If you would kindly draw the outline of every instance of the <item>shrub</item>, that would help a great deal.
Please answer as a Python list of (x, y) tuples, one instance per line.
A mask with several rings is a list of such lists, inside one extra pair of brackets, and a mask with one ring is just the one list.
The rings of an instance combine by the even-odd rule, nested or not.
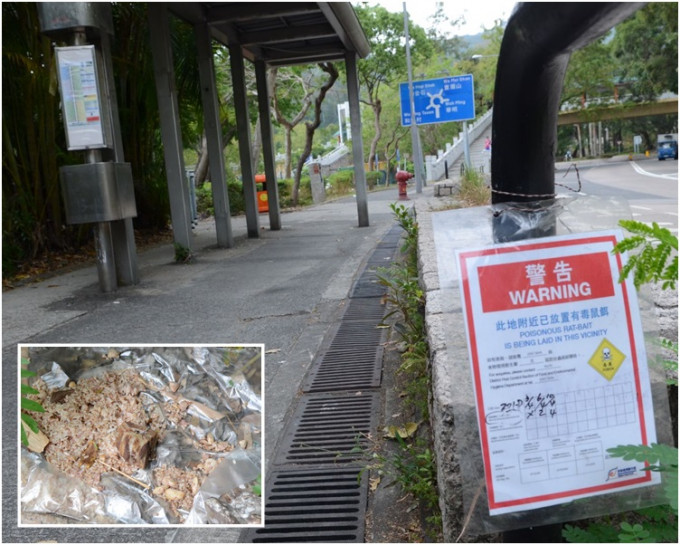
[[(289, 208), (293, 206), (292, 200), (292, 196), (294, 181), (292, 178), (278, 180), (279, 200), (281, 208)], [(307, 176), (303, 175), (301, 178), (298, 197), (298, 206), (304, 206), (312, 203), (311, 184), (311, 179)]]
[[(212, 192), (211, 183), (206, 181), (200, 187), (196, 188), (196, 193), (197, 211), (200, 216), (207, 217), (214, 215), (214, 206)], [(230, 213), (232, 215), (238, 215), (245, 212), (245, 201), (243, 193), (243, 188), (241, 182), (228, 182), (227, 185)]]
[(328, 177), (327, 194), (335, 196), (345, 195), (354, 192), (354, 177), (353, 170), (341, 170), (332, 174)]
[(366, 180), (369, 190), (373, 190), (375, 186), (379, 184), (384, 183), (385, 175), (385, 171), (370, 171), (366, 173)]
[(245, 201), (243, 191), (243, 187), (241, 182), (228, 182), (227, 186), (229, 202), (230, 212), (231, 215), (238, 215), (245, 212)]
[[(614, 525), (609, 518), (600, 518), (586, 525), (564, 525), (562, 536), (569, 542), (676, 542), (678, 534), (678, 449), (672, 446), (653, 443), (649, 445), (621, 445), (606, 449), (611, 456), (625, 461), (634, 460), (651, 464), (644, 470), (665, 472), (667, 476), (663, 481), (664, 494), (668, 503), (661, 505), (622, 514)], [(621, 220), (619, 224), (633, 234), (618, 243), (612, 252), (617, 253), (639, 250), (637, 254), (629, 255), (628, 263), (622, 269), (619, 281), (623, 282), (631, 273), (636, 288), (647, 283), (660, 283), (663, 290), (675, 289), (678, 280), (677, 237), (668, 230), (655, 223), (650, 226), (634, 220)], [(665, 361), (666, 367), (672, 369), (676, 377), (668, 384), (677, 384), (677, 341), (662, 338), (662, 344), (676, 353), (673, 360)], [(677, 389), (674, 400), (677, 406)], [(630, 520), (620, 521), (621, 516)]]
[(461, 186), (459, 194), (460, 198), (468, 202), (472, 205), (484, 205), (490, 203), (491, 192), (484, 176), (481, 172), (471, 168), (465, 170), (461, 177)]
[(282, 179), (277, 182), (278, 188), (279, 198), (282, 207), (286, 201), (290, 198), (292, 191), (292, 184), (293, 180), (289, 179)]
[(203, 217), (214, 216), (214, 209), (212, 195), (211, 183), (206, 181), (200, 186), (196, 188), (196, 201), (198, 214)]

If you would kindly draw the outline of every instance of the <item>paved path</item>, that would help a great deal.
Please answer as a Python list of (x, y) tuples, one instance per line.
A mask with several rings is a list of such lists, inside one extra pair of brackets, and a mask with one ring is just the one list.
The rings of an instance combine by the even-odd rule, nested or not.
[[(17, 343), (136, 344), (264, 343), (267, 351), (265, 371), (265, 414), (267, 465), (276, 445), (277, 436), (300, 383), (328, 328), (339, 318), (352, 283), (364, 259), (395, 221), (388, 205), (398, 199), (396, 187), (369, 194), (370, 227), (358, 228), (356, 202), (352, 197), (282, 215), (282, 231), (262, 230), (260, 239), (247, 239), (244, 218), (234, 218), (233, 228), (237, 242), (234, 249), (216, 249), (213, 222), (201, 222), (195, 232), (196, 261), (189, 265), (173, 264), (174, 250), (170, 243), (140, 254), (140, 284), (109, 294), (100, 293), (95, 266), (85, 268), (3, 293), (3, 472), (3, 541), (11, 541), (138, 542), (141, 535), (133, 529), (17, 528), (16, 500), (16, 443), (12, 430), (16, 429)], [(238, 542), (239, 530), (156, 528), (144, 531), (144, 541), (199, 542)], [(409, 188), (412, 199), (432, 192), (430, 187), (418, 196)], [(260, 224), (269, 225), (265, 215)]]

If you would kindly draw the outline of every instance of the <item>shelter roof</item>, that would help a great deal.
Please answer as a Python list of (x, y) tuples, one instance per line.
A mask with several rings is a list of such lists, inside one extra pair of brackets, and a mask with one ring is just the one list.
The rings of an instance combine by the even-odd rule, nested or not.
[(342, 2), (170, 2), (167, 7), (173, 14), (192, 24), (207, 22), (213, 38), (224, 45), (240, 45), (243, 56), (251, 61), (262, 60), (271, 65), (286, 65), (344, 60), (347, 51), (353, 51), (361, 58), (367, 56), (370, 50), (369, 42), (350, 3)]

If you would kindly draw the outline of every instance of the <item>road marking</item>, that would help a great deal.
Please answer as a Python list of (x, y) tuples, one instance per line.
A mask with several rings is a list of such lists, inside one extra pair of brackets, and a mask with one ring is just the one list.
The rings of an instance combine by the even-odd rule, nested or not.
[(647, 176), (664, 179), (677, 180), (678, 178), (678, 173), (659, 174), (651, 173), (645, 170), (641, 167), (634, 161), (630, 163), (631, 165), (637, 173)]
[[(661, 222), (645, 221), (640, 222), (652, 228), (654, 223), (656, 223), (659, 227), (670, 226), (669, 231), (676, 231), (677, 233), (677, 228), (672, 226), (674, 226), (674, 223), (670, 222)], [(635, 215), (634, 213), (633, 216)]]
[(651, 208), (637, 205), (630, 205), (631, 208), (633, 208), (641, 210), (649, 211), (653, 210)]

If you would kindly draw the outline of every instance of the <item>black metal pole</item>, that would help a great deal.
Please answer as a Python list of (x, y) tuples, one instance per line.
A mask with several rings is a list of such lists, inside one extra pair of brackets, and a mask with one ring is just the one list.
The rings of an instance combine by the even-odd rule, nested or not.
[(613, 2), (551, 3), (519, 3), (506, 26), (498, 62), (495, 86), (492, 131), (493, 151), (491, 164), (492, 174), (492, 202), (526, 202), (550, 198), (554, 193), (554, 155), (556, 147), (557, 119), (564, 75), (571, 53), (606, 33), (619, 22), (628, 17), (645, 4)]
[[(493, 152), (491, 163), (492, 183), (492, 203), (523, 203), (508, 213), (500, 207), (495, 210), (493, 223), (494, 241), (500, 242), (549, 236), (556, 234), (555, 219), (549, 202), (555, 197), (554, 169), (559, 103), (564, 76), (571, 53), (601, 36), (642, 7), (644, 3), (541, 3), (519, 3), (506, 26), (497, 67), (492, 130)], [(509, 543), (561, 542), (561, 524), (549, 524), (502, 532), (503, 541)]]

